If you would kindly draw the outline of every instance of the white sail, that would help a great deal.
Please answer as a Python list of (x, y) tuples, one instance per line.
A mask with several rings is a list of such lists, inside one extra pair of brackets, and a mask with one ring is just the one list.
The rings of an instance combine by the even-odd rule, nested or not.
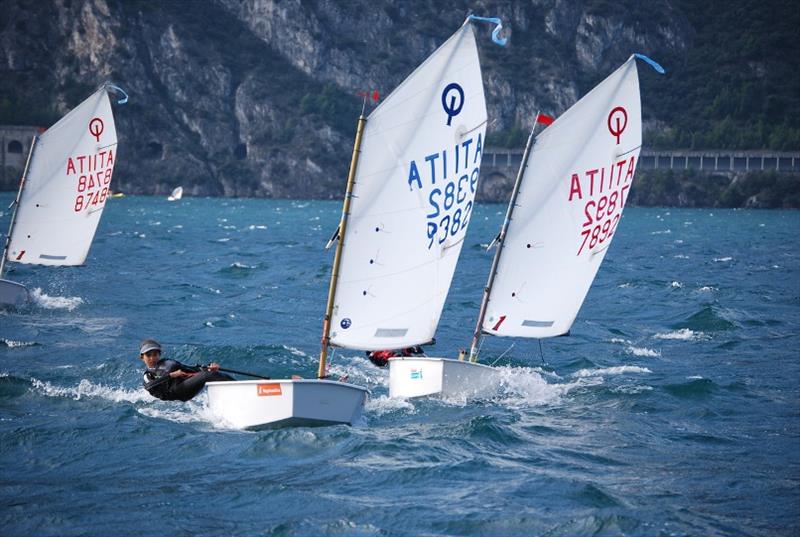
[(482, 328), (484, 332), (499, 336), (546, 337), (561, 335), (569, 331), (616, 231), (631, 185), (641, 145), (641, 105), (636, 63), (633, 55), (629, 60), (562, 115), (538, 136), (523, 177), (519, 196), (507, 233)]
[(105, 205), (116, 160), (117, 136), (110, 102), (104, 85), (39, 137), (35, 146), (6, 257), (12, 262), (48, 265), (79, 265), (84, 263)]
[(471, 24), (467, 22), (406, 79), (368, 118), (363, 138), (346, 236), (332, 319), (331, 341), (333, 345), (368, 350), (403, 347), (430, 342), (437, 326), (473, 209), (486, 130), (486, 108), (477, 48)]
[(179, 186), (174, 189), (168, 197), (168, 201), (176, 201), (181, 199), (182, 197), (183, 191), (182, 186)]

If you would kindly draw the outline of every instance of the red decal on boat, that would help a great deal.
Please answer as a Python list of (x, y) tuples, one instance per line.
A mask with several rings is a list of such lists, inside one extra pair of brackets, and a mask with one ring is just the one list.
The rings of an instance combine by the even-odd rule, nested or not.
[(282, 395), (281, 385), (277, 383), (273, 383), (269, 384), (257, 384), (257, 395), (261, 397), (262, 396), (278, 396)]
[(506, 316), (504, 315), (500, 317), (497, 323), (493, 326), (492, 330), (497, 331), (506, 318)]
[(16, 258), (17, 262), (18, 261), (22, 258), (26, 251), (22, 250)]

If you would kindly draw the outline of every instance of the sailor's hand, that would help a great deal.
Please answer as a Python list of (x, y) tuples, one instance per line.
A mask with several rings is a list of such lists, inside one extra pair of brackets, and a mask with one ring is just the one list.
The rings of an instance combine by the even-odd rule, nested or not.
[(207, 366), (207, 369), (212, 372), (217, 372), (220, 366), (217, 363), (213, 362)]

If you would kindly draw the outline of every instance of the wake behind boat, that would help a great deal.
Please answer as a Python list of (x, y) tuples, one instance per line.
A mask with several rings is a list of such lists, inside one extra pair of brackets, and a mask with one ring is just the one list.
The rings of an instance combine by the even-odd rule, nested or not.
[(17, 194), (0, 264), (0, 306), (18, 306), (28, 301), (28, 291), (22, 284), (2, 279), (6, 262), (59, 266), (81, 265), (85, 262), (107, 199), (117, 154), (117, 138), (113, 114), (108, 94), (109, 90), (121, 92), (125, 97), (118, 104), (127, 103), (127, 97), (121, 89), (111, 84), (106, 83), (40, 136), (34, 137)]
[(553, 337), (568, 334), (616, 231), (632, 183), (641, 145), (641, 106), (636, 57), (642, 58), (663, 73), (661, 67), (642, 55), (632, 55), (625, 63), (573, 106), (534, 139), (535, 125), (530, 135), (501, 231), (493, 243), (498, 245), (485, 289), (471, 346), (469, 360), (409, 358), (390, 358), (390, 397), (415, 397), (427, 395), (472, 396), (490, 393), (497, 385), (499, 373), (495, 368), (476, 363), (481, 334), (535, 338)]

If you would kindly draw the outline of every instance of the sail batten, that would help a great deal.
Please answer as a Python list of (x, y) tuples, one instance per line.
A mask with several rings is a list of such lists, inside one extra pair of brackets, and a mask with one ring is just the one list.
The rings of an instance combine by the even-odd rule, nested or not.
[(341, 347), (369, 350), (392, 349), (427, 343), (433, 339), (471, 216), (478, 180), (486, 127), (486, 109), (476, 42), (471, 24), (466, 23), (416, 69), (370, 114), (364, 131), (341, 263), (341, 275), (337, 282), (330, 334), (331, 344)]

